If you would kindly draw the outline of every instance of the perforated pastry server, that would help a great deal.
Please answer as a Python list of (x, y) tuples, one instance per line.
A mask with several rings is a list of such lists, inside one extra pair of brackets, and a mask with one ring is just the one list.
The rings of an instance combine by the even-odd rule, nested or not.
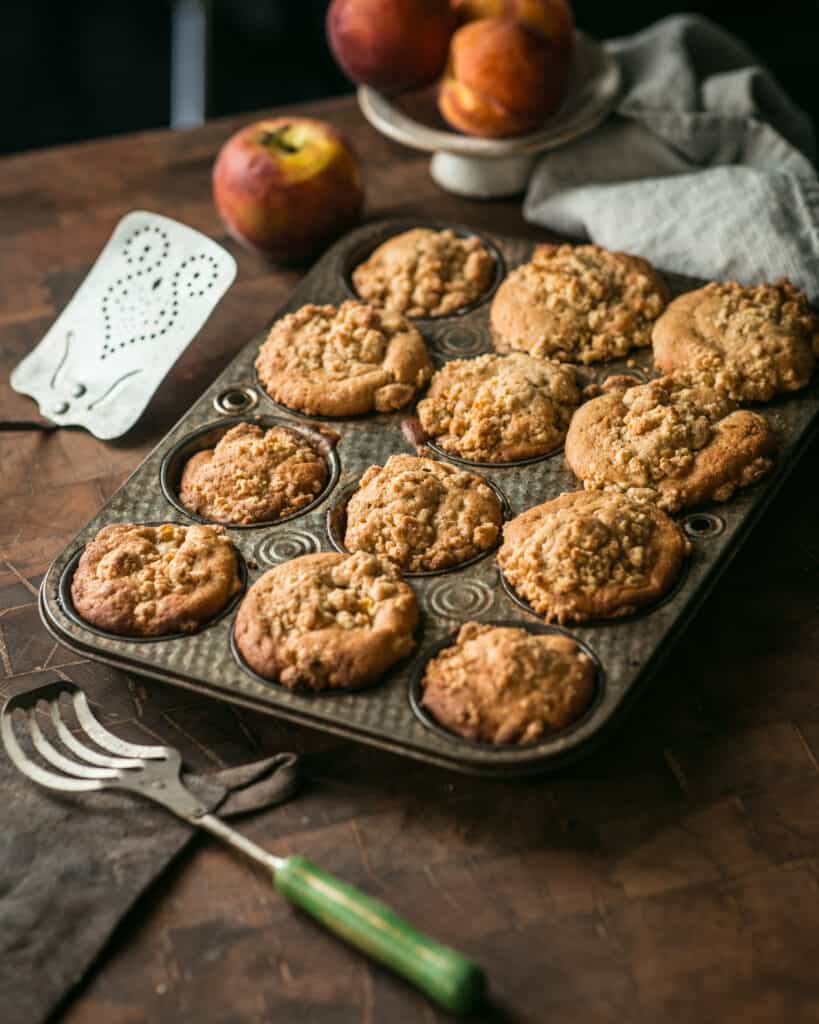
[(204, 324), (236, 276), (236, 262), (228, 252), (201, 233), (164, 216), (136, 210), (122, 218), (96, 262), (65, 309), (38, 344), (11, 373), (12, 388), (37, 400), (41, 414), (57, 426), (82, 426), (102, 440), (121, 436), (136, 422), (167, 373)]

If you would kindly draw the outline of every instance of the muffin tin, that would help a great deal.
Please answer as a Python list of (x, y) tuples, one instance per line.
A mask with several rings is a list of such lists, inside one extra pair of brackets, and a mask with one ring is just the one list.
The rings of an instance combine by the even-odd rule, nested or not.
[[(144, 642), (105, 634), (84, 624), (70, 609), (70, 576), (82, 546), (109, 522), (201, 521), (177, 505), (174, 492), (182, 457), (240, 420), (281, 423), (308, 433), (325, 451), (331, 475), (326, 489), (310, 507), (273, 525), (227, 527), (251, 583), (269, 567), (308, 552), (334, 549), (328, 521), (363, 472), (373, 463), (383, 464), (390, 454), (416, 452), (413, 410), (335, 419), (302, 416), (271, 401), (258, 382), (253, 364), (264, 333), (251, 340), (100, 511), (54, 561), (42, 583), (39, 602), (45, 625), (61, 643), (94, 659), (424, 761), (475, 774), (491, 776), (519, 775), (552, 769), (588, 749), (617, 717), (659, 665), (777, 490), (814, 432), (819, 411), (819, 388), (815, 382), (797, 394), (763, 407), (778, 436), (777, 467), (771, 476), (724, 504), (714, 504), (679, 518), (694, 548), (681, 582), (664, 601), (624, 620), (597, 622), (560, 630), (544, 625), (505, 591), (492, 551), (464, 566), (409, 578), (422, 608), (417, 650), (374, 685), (362, 691), (307, 694), (292, 692), (247, 671), (233, 652), (232, 635), (236, 604), (196, 633)], [(426, 661), (464, 620), (523, 624), (568, 633), (593, 655), (598, 665), (598, 691), (591, 709), (571, 727), (528, 746), (493, 747), (452, 736), (430, 721), (419, 706), (419, 680)], [(534, 243), (426, 220), (370, 223), (344, 237), (322, 257), (273, 319), (308, 303), (338, 303), (351, 296), (350, 270), (390, 235), (420, 225), (482, 235), (499, 264), (495, 285), (506, 270), (528, 260)], [(579, 486), (559, 450), (515, 465), (474, 464), (474, 469), (498, 490), (512, 515)], [(436, 364), (492, 351), (488, 322), (490, 292), (481, 303), (450, 316), (415, 320)], [(612, 374), (652, 375), (651, 350), (641, 350), (626, 359), (582, 369), (584, 380), (600, 382)], [(664, 274), (674, 295), (702, 283)], [(452, 464), (472, 465), (453, 456)], [(448, 458), (439, 448), (435, 458)]]

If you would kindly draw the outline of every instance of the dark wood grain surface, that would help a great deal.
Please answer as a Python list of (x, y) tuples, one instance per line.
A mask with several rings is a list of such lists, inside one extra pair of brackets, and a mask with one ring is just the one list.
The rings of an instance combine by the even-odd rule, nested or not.
[[(35, 589), (49, 562), (251, 335), (260, 330), (301, 274), (275, 269), (227, 241), (210, 201), (210, 167), (218, 146), (246, 117), (180, 133), (160, 132), (0, 160), (0, 404), (3, 418), (31, 418), (35, 407), (8, 388), (9, 369), (36, 343), (78, 285), (121, 215), (141, 207), (180, 219), (225, 243), (239, 258), (238, 280), (128, 437), (106, 444), (81, 431), (0, 436), (0, 695), (11, 694), (57, 675), (74, 680), (133, 733), (177, 745), (198, 769), (242, 762), (284, 748), (302, 753), (309, 784), (297, 801), (244, 823), (249, 835), (278, 853), (300, 852), (402, 910), (419, 926), (479, 959), (489, 971), (493, 1001), (480, 1020), (590, 1023), (819, 1021), (819, 620), (818, 445), (809, 452), (625, 725), (592, 756), (554, 777), (505, 783), (469, 780), (83, 661), (51, 640), (38, 619)], [(123, 923), (112, 946), (58, 1018), (66, 1024), (168, 1024), (185, 1021), (326, 1024), (444, 1020), (418, 994), (330, 938), (276, 896), (266, 881), (213, 842), (202, 840)], [(539, 237), (512, 202), (477, 203), (446, 196), (429, 179), (426, 159), (380, 138), (344, 99), (303, 108), (332, 121), (352, 139), (364, 163), (369, 217), (419, 214)]]

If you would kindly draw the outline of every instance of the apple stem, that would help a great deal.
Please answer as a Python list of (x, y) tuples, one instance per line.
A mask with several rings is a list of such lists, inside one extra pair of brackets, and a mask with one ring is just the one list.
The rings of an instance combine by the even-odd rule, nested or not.
[(284, 135), (292, 126), (287, 124), (273, 131), (266, 131), (262, 133), (259, 140), (263, 146), (271, 146), (284, 152), (290, 153), (294, 153), (298, 151), (298, 147), (292, 145), (285, 140)]

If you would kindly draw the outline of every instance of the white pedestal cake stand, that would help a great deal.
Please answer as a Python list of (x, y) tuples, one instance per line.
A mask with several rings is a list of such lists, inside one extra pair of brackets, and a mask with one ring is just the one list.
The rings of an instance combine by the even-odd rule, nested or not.
[(539, 130), (524, 135), (502, 139), (479, 138), (447, 130), (436, 110), (433, 93), (390, 99), (370, 87), (358, 87), (358, 102), (366, 119), (385, 136), (413, 148), (434, 153), (430, 169), (433, 180), (445, 190), (462, 196), (487, 198), (519, 194), (524, 190), (538, 155), (564, 144), (596, 128), (614, 108), (620, 93), (621, 73), (615, 58), (585, 34), (577, 32), (575, 54), (566, 96), (561, 106)]

